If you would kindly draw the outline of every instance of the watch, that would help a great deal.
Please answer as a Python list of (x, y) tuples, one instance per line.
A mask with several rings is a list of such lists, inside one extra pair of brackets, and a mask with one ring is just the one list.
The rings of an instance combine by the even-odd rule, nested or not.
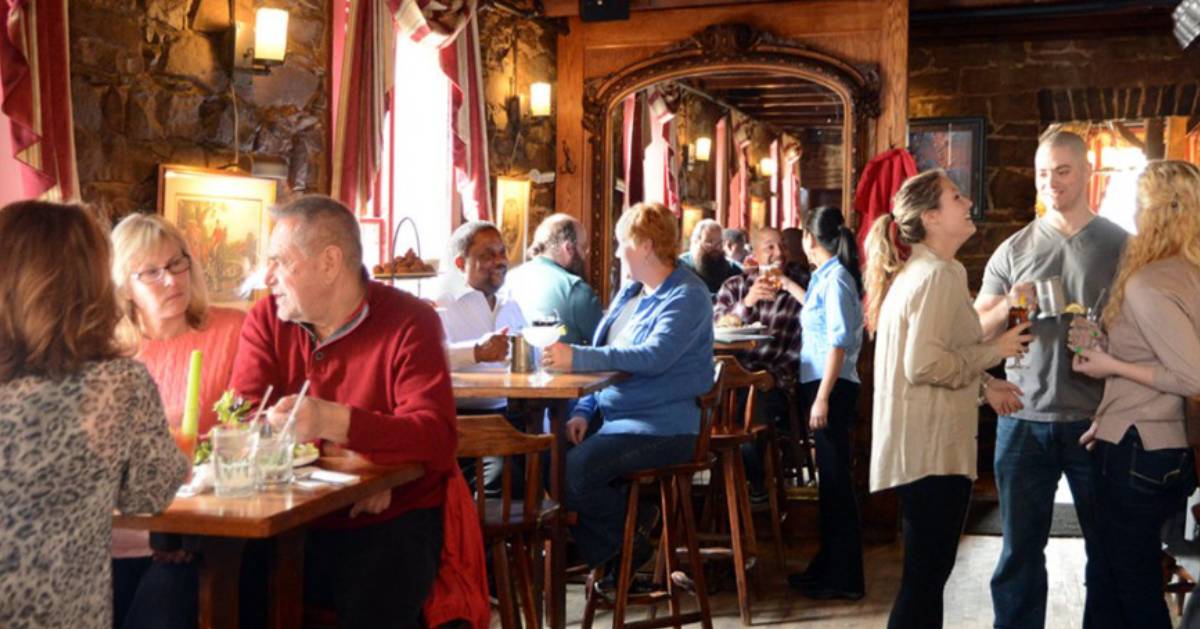
[(990, 373), (982, 372), (980, 382), (977, 401), (979, 406), (986, 403), (986, 390), (991, 381), (995, 379)]

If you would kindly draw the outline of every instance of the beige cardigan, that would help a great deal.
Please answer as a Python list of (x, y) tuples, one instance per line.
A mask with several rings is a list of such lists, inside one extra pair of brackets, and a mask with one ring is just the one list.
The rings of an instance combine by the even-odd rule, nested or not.
[(911, 256), (894, 281), (882, 304), (876, 336), (870, 488), (873, 492), (912, 482), (931, 475), (961, 475), (976, 479), (979, 381), (982, 371), (1000, 362), (1002, 356), (994, 346), (982, 342), (982, 328), (968, 294), (966, 272), (960, 262), (941, 260), (929, 248), (915, 244)]

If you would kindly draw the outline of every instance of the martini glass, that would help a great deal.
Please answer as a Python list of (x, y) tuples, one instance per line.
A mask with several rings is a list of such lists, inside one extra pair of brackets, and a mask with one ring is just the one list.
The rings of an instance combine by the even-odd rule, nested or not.
[(563, 326), (561, 320), (555, 316), (535, 319), (531, 324), (524, 327), (521, 333), (527, 343), (539, 350), (538, 368), (529, 381), (536, 386), (541, 386), (549, 382), (551, 378), (541, 361), (541, 352), (547, 347), (557, 342), (563, 333)]

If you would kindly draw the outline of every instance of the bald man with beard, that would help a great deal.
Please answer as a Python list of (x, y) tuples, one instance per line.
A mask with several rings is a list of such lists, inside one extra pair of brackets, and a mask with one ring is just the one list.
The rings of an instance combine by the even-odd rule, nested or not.
[(695, 226), (691, 235), (689, 251), (679, 256), (679, 261), (698, 275), (705, 283), (710, 293), (714, 297), (726, 280), (742, 273), (742, 266), (727, 259), (723, 247), (723, 231), (720, 223), (711, 219), (704, 219)]

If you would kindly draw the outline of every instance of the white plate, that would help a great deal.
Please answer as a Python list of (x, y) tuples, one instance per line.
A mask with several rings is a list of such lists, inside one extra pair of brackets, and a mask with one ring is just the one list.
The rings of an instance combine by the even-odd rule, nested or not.
[(719, 336), (736, 336), (760, 334), (766, 331), (767, 327), (762, 324), (757, 323), (753, 324), (730, 328), (715, 328), (714, 333)]
[(293, 463), (293, 467), (300, 467), (315, 462), (319, 457), (319, 452), (313, 452), (311, 454), (299, 457), (294, 457)]

